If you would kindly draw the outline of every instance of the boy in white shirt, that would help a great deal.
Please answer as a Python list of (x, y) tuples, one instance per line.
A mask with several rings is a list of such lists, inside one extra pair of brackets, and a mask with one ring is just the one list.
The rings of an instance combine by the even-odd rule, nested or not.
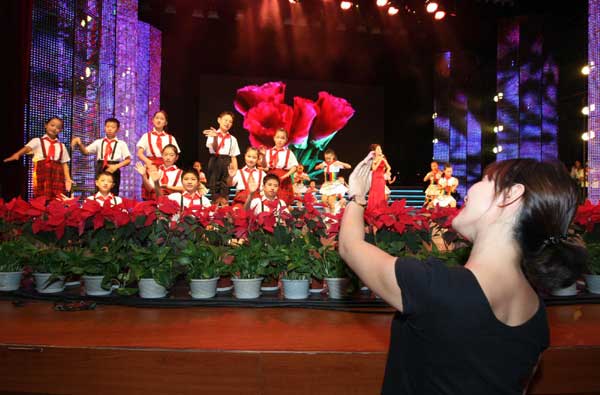
[(71, 141), (71, 145), (72, 149), (78, 148), (83, 155), (91, 155), (96, 154), (96, 167), (95, 165), (96, 176), (104, 172), (113, 174), (114, 185), (112, 191), (115, 195), (119, 195), (120, 181), (120, 169), (125, 166), (129, 165), (131, 161), (131, 154), (125, 142), (120, 140), (116, 137), (120, 127), (120, 123), (118, 119), (114, 118), (109, 118), (105, 120), (104, 132), (106, 137), (96, 140), (86, 147), (79, 137), (74, 137)]
[(277, 197), (277, 193), (279, 188), (279, 178), (272, 174), (267, 174), (263, 179), (263, 192), (261, 197), (252, 198), (252, 193), (258, 188), (258, 184), (253, 180), (249, 182), (249, 189), (250, 193), (247, 199), (245, 208), (253, 211), (257, 215), (264, 212), (273, 212), (276, 216), (282, 212), (290, 213), (285, 202)]

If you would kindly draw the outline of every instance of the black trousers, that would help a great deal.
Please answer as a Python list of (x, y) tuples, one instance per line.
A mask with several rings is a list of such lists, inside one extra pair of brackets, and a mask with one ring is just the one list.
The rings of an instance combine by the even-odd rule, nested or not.
[(207, 168), (207, 186), (211, 194), (213, 203), (215, 202), (217, 198), (222, 197), (228, 200), (229, 191), (229, 187), (227, 184), (227, 180), (229, 176), (228, 172), (228, 168), (231, 162), (231, 156), (222, 155), (216, 156), (212, 155), (209, 160)]
[[(120, 169), (119, 169), (112, 173), (113, 177), (114, 184), (111, 192), (115, 195), (117, 196), (119, 195), (120, 179)], [(96, 172), (96, 176), (100, 173), (104, 171), (105, 171), (105, 169), (103, 165), (103, 160), (102, 162), (101, 160), (96, 162), (95, 170)], [(116, 164), (121, 163), (118, 161), (110, 161), (106, 162), (110, 165), (112, 164)], [(98, 192), (98, 188), (96, 186), (95, 191)]]

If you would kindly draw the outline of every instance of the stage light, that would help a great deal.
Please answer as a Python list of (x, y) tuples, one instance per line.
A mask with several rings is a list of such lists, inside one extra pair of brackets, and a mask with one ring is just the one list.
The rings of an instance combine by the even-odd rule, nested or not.
[(393, 6), (390, 6), (388, 9), (388, 14), (391, 16), (398, 14), (399, 10), (399, 9)]
[(340, 3), (340, 8), (345, 11), (350, 9), (353, 5), (354, 4), (350, 1), (345, 0)]
[(595, 138), (595, 132), (593, 131), (588, 131), (590, 132), (585, 132), (581, 135), (581, 139), (584, 141), (588, 141)]
[(446, 15), (445, 11), (441, 10), (437, 10), (434, 15), (434, 19), (438, 20), (442, 20)]
[(433, 144), (436, 144), (440, 141), (436, 138), (434, 138), (432, 141)]
[(493, 127), (494, 134), (495, 133), (502, 132), (503, 130), (503, 125), (497, 125)]
[(432, 115), (432, 119), (436, 119), (438, 116), (437, 112), (434, 112)]
[(581, 109), (581, 113), (586, 116), (588, 116), (590, 111), (590, 108), (587, 106), (586, 106)]
[(91, 71), (90, 67), (86, 67), (85, 70), (85, 75), (88, 79), (91, 75)]
[(500, 145), (493, 147), (492, 152), (495, 154), (497, 154), (503, 151), (503, 149), (501, 145)]
[(586, 76), (590, 74), (590, 66), (588, 65), (586, 65), (581, 68), (581, 73)]
[(503, 92), (498, 92), (498, 97), (501, 101), (503, 98)]
[(595, 104), (591, 104), (589, 107), (589, 112), (594, 112), (595, 110)]
[(494, 103), (495, 102), (498, 102), (499, 100), (498, 96), (496, 94), (493, 98)]
[(383, 7), (387, 5), (388, 4), (388, 0), (376, 0), (376, 5), (379, 7)]
[(435, 1), (427, 1), (426, 4), (426, 11), (429, 13), (434, 13), (438, 8), (438, 3)]

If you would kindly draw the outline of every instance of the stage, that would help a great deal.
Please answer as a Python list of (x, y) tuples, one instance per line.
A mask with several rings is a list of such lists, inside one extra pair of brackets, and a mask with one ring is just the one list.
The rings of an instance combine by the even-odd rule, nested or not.
[[(212, 394), (373, 394), (379, 393), (386, 357), (392, 311), (386, 308), (357, 310), (353, 312), (297, 308), (233, 308), (229, 307), (147, 308), (101, 305), (90, 311), (58, 312), (50, 301), (27, 301), (19, 308), (9, 300), (0, 301), (0, 313), (3, 318), (0, 330), (0, 394), (71, 394), (116, 393), (173, 394), (191, 393)], [(551, 329), (551, 348), (544, 354), (541, 366), (529, 394), (591, 394), (600, 392), (600, 304), (548, 306)]]

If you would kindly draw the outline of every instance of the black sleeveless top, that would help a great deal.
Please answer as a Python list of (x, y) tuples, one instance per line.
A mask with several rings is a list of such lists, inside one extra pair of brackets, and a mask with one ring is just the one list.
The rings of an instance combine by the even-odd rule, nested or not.
[(398, 258), (395, 267), (397, 281), (402, 291), (403, 313), (397, 312), (392, 323), (390, 345), (383, 386), (381, 394), (521, 394), (540, 355), (549, 346), (549, 331), (545, 309), (541, 298), (538, 310), (530, 320), (517, 327), (508, 326), (496, 318), (490, 305), (474, 274), (463, 267), (448, 268), (440, 260), (430, 259), (423, 262), (413, 258)]

